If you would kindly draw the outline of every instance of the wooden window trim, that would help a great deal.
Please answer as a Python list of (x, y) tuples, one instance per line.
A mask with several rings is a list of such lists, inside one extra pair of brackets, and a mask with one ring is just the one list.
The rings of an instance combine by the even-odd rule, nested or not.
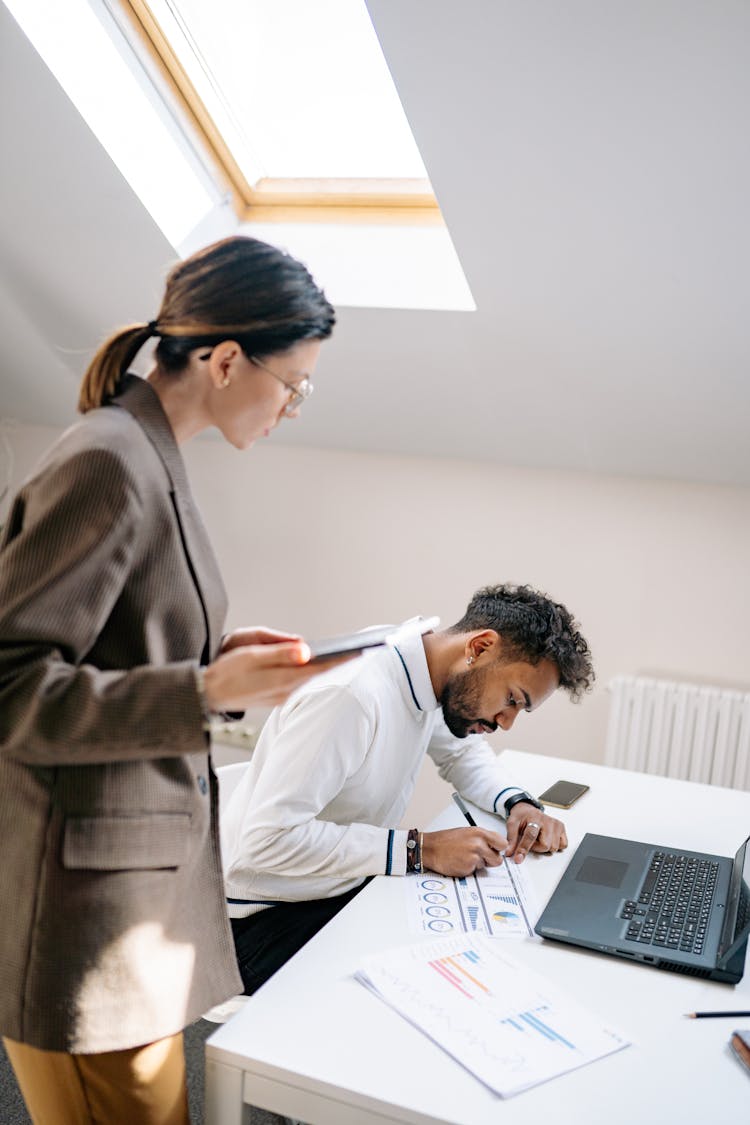
[(427, 180), (413, 179), (262, 179), (251, 187), (211, 116), (145, 0), (121, 0), (122, 9), (130, 25), (164, 80), (215, 170), (224, 189), (229, 192), (236, 214), (241, 221), (342, 222), (369, 224), (443, 225), (440, 210)]

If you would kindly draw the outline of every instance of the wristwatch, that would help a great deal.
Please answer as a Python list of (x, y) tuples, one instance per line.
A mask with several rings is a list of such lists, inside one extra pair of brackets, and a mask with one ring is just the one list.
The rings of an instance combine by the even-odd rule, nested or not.
[(544, 805), (538, 800), (525, 791), (511, 795), (504, 803), (506, 813), (506, 817), (508, 816), (515, 805), (522, 802), (530, 804), (543, 812), (545, 811)]

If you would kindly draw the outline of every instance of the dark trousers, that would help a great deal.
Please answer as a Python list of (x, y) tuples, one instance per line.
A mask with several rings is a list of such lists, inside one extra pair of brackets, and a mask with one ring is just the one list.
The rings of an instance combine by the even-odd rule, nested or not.
[(251, 995), (312, 937), (362, 890), (369, 878), (364, 883), (343, 895), (319, 900), (301, 901), (273, 905), (245, 918), (230, 919), (239, 969), (246, 994)]

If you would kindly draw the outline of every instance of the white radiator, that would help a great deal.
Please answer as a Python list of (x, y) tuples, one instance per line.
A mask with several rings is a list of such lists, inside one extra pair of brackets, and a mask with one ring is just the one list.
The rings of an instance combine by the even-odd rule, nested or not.
[(605, 757), (608, 765), (741, 789), (750, 789), (750, 693), (707, 686), (630, 676), (616, 676), (610, 683), (611, 700)]

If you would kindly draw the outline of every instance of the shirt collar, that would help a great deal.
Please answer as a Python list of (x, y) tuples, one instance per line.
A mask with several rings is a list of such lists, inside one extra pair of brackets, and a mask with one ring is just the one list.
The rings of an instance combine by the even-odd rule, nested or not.
[[(434, 711), (440, 707), (435, 695), (430, 676), (422, 635), (416, 630), (412, 633), (406, 631), (393, 646), (395, 659), (402, 668), (402, 672), (406, 683), (408, 696), (420, 711)], [(412, 619), (415, 624), (419, 622), (419, 617)]]

